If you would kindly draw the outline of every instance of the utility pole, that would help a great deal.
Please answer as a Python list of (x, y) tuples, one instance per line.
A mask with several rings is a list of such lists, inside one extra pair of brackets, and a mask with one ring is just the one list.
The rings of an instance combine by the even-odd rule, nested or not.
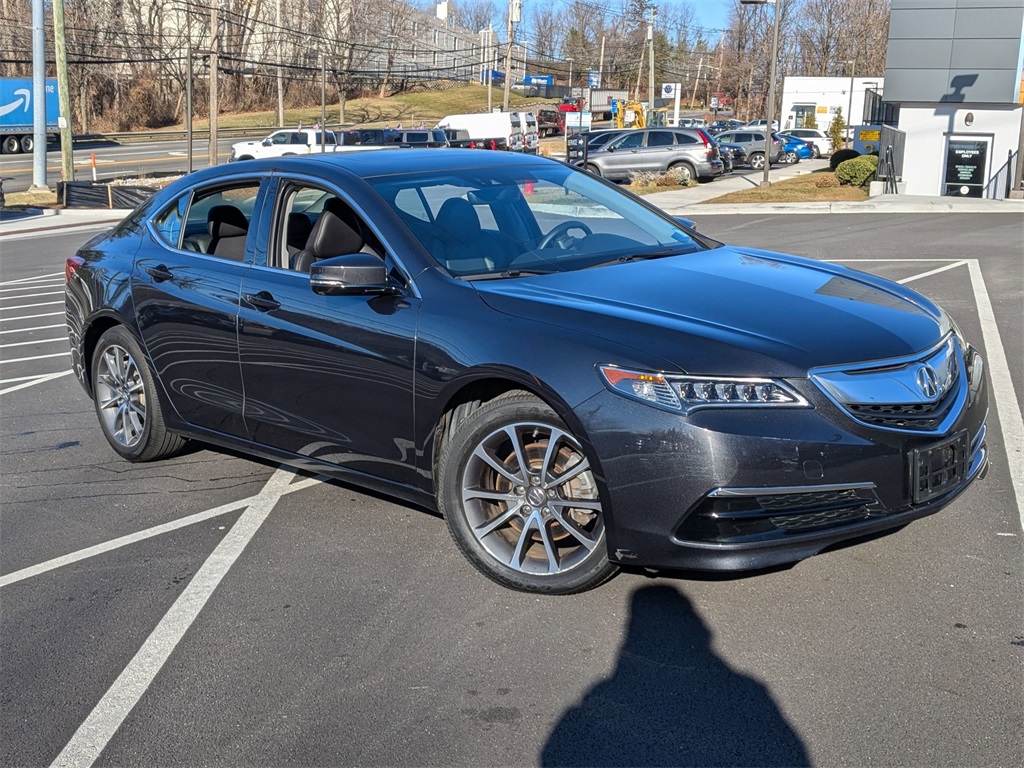
[(284, 84), (283, 67), (281, 66), (282, 58), (282, 0), (277, 0), (276, 7), (276, 29), (277, 43), (276, 47), (278, 64), (276, 73), (277, 87), (277, 123), (279, 127), (284, 127)]
[(654, 64), (654, 23), (657, 13), (657, 7), (652, 7), (647, 29), (647, 37), (649, 53), (648, 99), (648, 110), (649, 114), (653, 115), (654, 107), (654, 85), (655, 81)]
[(603, 67), (605, 47), (605, 36), (602, 34), (599, 59), (598, 78), (598, 88), (603, 87)]
[(695, 100), (700, 80), (703, 63), (703, 55), (699, 59), (698, 68), (693, 90), (691, 97), (690, 104), (691, 108), (693, 107)]
[(44, 5), (43, 0), (32, 0), (32, 47), (33, 69), (33, 183), (28, 191), (49, 191), (46, 179), (46, 125), (45, 62)]
[(521, 17), (521, 0), (509, 0), (507, 28), (507, 48), (505, 60), (504, 94), (503, 97), (503, 111), (509, 111), (511, 81), (511, 70), (512, 50), (514, 34), (514, 24), (519, 22)]
[(494, 59), (493, 40), (494, 28), (489, 25), (487, 31), (487, 49), (486, 54), (487, 60), (486, 65), (487, 109), (488, 113), (493, 111), (492, 79)]
[(193, 50), (190, 38), (187, 45), (186, 57), (186, 86), (185, 117), (187, 152), (187, 173), (193, 172)]
[(326, 60), (327, 54), (321, 52), (321, 119), (319, 127), (320, 131), (320, 137), (321, 153), (325, 153), (326, 141)]
[(73, 140), (71, 126), (71, 111), (65, 31), (63, 0), (56, 0), (53, 5), (54, 21), (54, 40), (59, 102), (59, 118), (62, 170), (62, 180), (67, 181), (74, 181)]
[(853, 93), (855, 85), (855, 78), (857, 59), (857, 53), (856, 50), (854, 60), (846, 62), (851, 65), (850, 82), (849, 97), (847, 119), (847, 124), (848, 146), (852, 147), (853, 141), (853, 126), (852, 113)]
[(219, 106), (218, 100), (218, 0), (211, 0), (210, 25), (210, 33), (211, 45), (209, 59), (209, 138), (208, 163), (210, 167), (216, 166), (218, 161), (218, 149), (217, 122)]

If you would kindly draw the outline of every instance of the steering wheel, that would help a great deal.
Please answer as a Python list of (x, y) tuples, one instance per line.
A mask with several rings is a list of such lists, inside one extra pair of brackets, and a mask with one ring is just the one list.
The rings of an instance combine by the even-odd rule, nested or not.
[(581, 238), (572, 237), (568, 233), (573, 230), (579, 229), (587, 235), (593, 235), (592, 230), (583, 222), (576, 220), (571, 220), (560, 223), (553, 228), (541, 239), (538, 245), (538, 249), (543, 249), (555, 244), (564, 249), (570, 248), (574, 241)]

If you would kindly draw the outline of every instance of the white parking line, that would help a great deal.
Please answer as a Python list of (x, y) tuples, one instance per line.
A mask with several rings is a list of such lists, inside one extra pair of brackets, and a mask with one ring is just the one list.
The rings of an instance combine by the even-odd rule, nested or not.
[(63, 316), (67, 314), (63, 312), (57, 312), (37, 314), (7, 318), (4, 320), (8, 322), (10, 321), (30, 319), (55, 316)]
[(63, 288), (63, 281), (58, 282), (48, 283), (44, 284), (40, 283), (35, 283), (28, 285), (10, 288), (0, 288), (0, 293), (8, 293), (32, 290), (36, 290), (40, 288)]
[[(28, 283), (35, 281), (40, 281), (56, 277), (63, 277), (64, 273), (62, 272), (56, 272), (37, 276), (4, 281), (0, 282), (0, 286), (14, 285)], [(33, 233), (28, 236), (38, 236), (38, 233)]]
[(67, 356), (71, 355), (70, 350), (65, 352), (22, 358), (0, 360), (0, 365), (14, 363), (31, 361), (59, 357)]
[(46, 296), (61, 295), (65, 292), (62, 290), (55, 290), (42, 293), (12, 296), (0, 296), (0, 301), (9, 300), (18, 300)]
[(900, 284), (905, 284), (920, 279), (944, 272), (955, 268), (967, 265), (967, 260), (962, 260), (957, 262), (938, 268), (902, 279), (897, 281)]
[(53, 373), (0, 381), (0, 386), (17, 381), (25, 382), (13, 386), (0, 389), (0, 396), (51, 381), (72, 374), (72, 369)]
[(50, 325), (25, 328), (4, 330), (0, 330), (0, 335), (16, 333), (21, 333), (59, 328), (66, 328), (66, 324), (54, 324)]
[(22, 342), (17, 342), (6, 344), (0, 344), (0, 350), (15, 347), (27, 346), (35, 344), (53, 343), (60, 342), (67, 343), (67, 338), (62, 336), (62, 337)]
[(46, 306), (51, 305), (64, 304), (63, 300), (59, 301), (54, 301), (8, 307), (0, 307), (0, 311), (8, 311), (28, 308)]
[(249, 500), (248, 507), (199, 570), (129, 663), (79, 728), (51, 766), (91, 766), (100, 756), (106, 746), (141, 698), (233, 564), (239, 557), (281, 497), (298, 489), (320, 482), (314, 479), (305, 479), (293, 484), (294, 472), (281, 468), (267, 482), (259, 495)]

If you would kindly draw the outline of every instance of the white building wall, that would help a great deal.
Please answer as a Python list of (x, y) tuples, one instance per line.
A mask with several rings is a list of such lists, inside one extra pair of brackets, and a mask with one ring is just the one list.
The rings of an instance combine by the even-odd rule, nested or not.
[[(845, 120), (849, 123), (850, 97), (851, 78), (846, 77), (785, 77), (783, 84), (782, 109), (782, 129), (797, 127), (793, 124), (796, 105), (814, 105), (819, 129), (825, 132), (840, 107)], [(882, 91), (884, 84), (884, 78), (879, 77), (853, 78), (853, 97), (852, 112), (854, 116), (853, 125), (860, 124), (864, 108), (865, 93), (867, 89)]]
[(988, 171), (989, 187), (987, 197), (1002, 199), (1005, 195), (1005, 167), (1009, 151), (1016, 151), (1024, 108), (1018, 105), (924, 104), (905, 104), (901, 104), (898, 129), (906, 133), (906, 140), (902, 178), (906, 185), (906, 194), (934, 196), (943, 194), (946, 157), (946, 139), (947, 135), (992, 137)]

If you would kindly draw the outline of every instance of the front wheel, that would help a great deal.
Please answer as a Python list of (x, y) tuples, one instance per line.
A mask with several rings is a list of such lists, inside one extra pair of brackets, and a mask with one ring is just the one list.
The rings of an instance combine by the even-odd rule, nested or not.
[(751, 168), (755, 170), (760, 170), (764, 168), (765, 162), (765, 157), (763, 153), (759, 152), (755, 152), (749, 156), (748, 161)]
[(115, 452), (129, 461), (142, 462), (168, 457), (180, 451), (186, 443), (185, 438), (169, 433), (166, 429), (155, 382), (138, 342), (124, 327), (117, 326), (106, 331), (97, 344), (92, 363), (92, 384), (95, 407), (104, 436)]
[(615, 574), (618, 567), (608, 561), (605, 539), (605, 517), (594, 473), (581, 445), (550, 407), (529, 393), (513, 392), (486, 403), (452, 426), (444, 444), (438, 474), (438, 504), (456, 544), (471, 563), (486, 576), (504, 586), (521, 591), (552, 594), (571, 594), (595, 587)]
[(799, 162), (800, 158), (796, 151), (791, 151), (786, 153), (785, 158), (785, 162), (788, 164), (795, 164)]
[(584, 169), (595, 175), (600, 177), (602, 175), (600, 167), (594, 164), (588, 164), (587, 164)]

